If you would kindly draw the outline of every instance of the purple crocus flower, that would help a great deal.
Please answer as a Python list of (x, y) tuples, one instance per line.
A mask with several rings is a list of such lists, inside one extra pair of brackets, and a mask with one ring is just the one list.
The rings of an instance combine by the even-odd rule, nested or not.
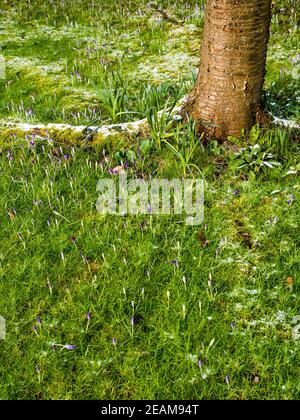
[(198, 361), (198, 365), (201, 369), (203, 365), (202, 359), (199, 359)]
[(232, 329), (234, 329), (235, 325), (235, 323), (234, 322), (230, 323), (231, 330)]
[(240, 189), (238, 189), (234, 191), (234, 196), (238, 196), (240, 191), (238, 190)]
[(135, 318), (136, 317), (132, 316), (130, 321), (132, 328), (134, 326), (135, 322)]
[(87, 315), (88, 322), (89, 321), (90, 321), (92, 316), (91, 313), (91, 311), (89, 311)]
[(41, 318), (39, 316), (37, 319), (37, 323), (40, 324), (42, 324)]
[(67, 344), (63, 346), (65, 349), (70, 350), (75, 350), (76, 349), (76, 345), (73, 345)]
[(117, 339), (113, 337), (112, 339), (112, 343), (115, 347), (117, 344)]
[(177, 259), (173, 259), (170, 261), (171, 265), (175, 265), (177, 268), (179, 265), (179, 263)]
[(76, 240), (75, 236), (72, 236), (71, 239), (72, 243), (75, 243), (76, 241)]
[(225, 380), (225, 381), (228, 386), (229, 382), (229, 378), (228, 375), (226, 375)]
[(294, 194), (292, 194), (290, 199), (288, 200), (287, 204), (290, 206), (294, 200), (295, 197)]
[(69, 159), (69, 154), (64, 154), (64, 159), (67, 160)]
[(140, 229), (143, 230), (146, 226), (147, 228), (148, 223), (149, 222), (145, 221), (140, 224)]

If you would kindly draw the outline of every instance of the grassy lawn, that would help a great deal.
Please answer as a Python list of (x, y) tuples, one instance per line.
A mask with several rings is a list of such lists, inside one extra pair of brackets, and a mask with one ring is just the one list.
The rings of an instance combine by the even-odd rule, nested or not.
[[(219, 144), (215, 140), (197, 147), (188, 170), (189, 177), (202, 175), (205, 181), (205, 216), (203, 225), (187, 226), (184, 215), (106, 216), (96, 213), (98, 179), (113, 178), (110, 169), (126, 162), (128, 178), (182, 178), (182, 163), (163, 141), (159, 150), (154, 127), (150, 139), (114, 137), (92, 148), (87, 144), (72, 146), (37, 136), (7, 136), (0, 132), (0, 315), (6, 319), (6, 338), (0, 341), (0, 399), (298, 399), (300, 395), (299, 335), (295, 327), (295, 317), (299, 315), (300, 229), (300, 156), (299, 133), (276, 128), (262, 130), (254, 126), (250, 137)], [(119, 2), (75, 0), (60, 2), (35, 1), (34, 8), (22, 1), (4, 0), (0, 7), (0, 45), (7, 62), (7, 79), (0, 81), (0, 120), (81, 124), (130, 121), (158, 110), (190, 90), (195, 80), (204, 15), (201, 1), (165, 1), (159, 2), (179, 24), (167, 21), (144, 0)], [(297, 26), (296, 0), (275, 1), (267, 68), (264, 103), (273, 114), (299, 122), (299, 51), (299, 30)], [(180, 123), (168, 130), (168, 141), (182, 152), (183, 142), (196, 141), (192, 125)]]

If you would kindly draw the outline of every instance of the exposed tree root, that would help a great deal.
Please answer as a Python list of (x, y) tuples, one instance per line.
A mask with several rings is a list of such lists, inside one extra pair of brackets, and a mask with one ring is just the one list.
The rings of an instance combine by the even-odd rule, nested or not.
[(299, 130), (300, 126), (295, 122), (291, 120), (283, 119), (274, 116), (270, 113), (266, 111), (260, 110), (259, 110), (256, 115), (256, 120), (259, 125), (263, 126), (267, 126), (271, 125), (278, 126), (289, 129), (294, 130)]
[(291, 120), (282, 119), (272, 116), (273, 120), (272, 122), (274, 125), (278, 125), (288, 129), (300, 130), (300, 125), (299, 125), (295, 122)]
[[(110, 137), (118, 136), (132, 137), (143, 137), (151, 135), (151, 129), (146, 118), (139, 121), (117, 124), (99, 126), (75, 126), (64, 124), (37, 124), (19, 123), (8, 121), (9, 122), (0, 120), (0, 134), (2, 138), (24, 135), (37, 135), (42, 137), (51, 139), (68, 144), (78, 144), (87, 143), (92, 146), (93, 145), (101, 144)], [(263, 125), (273, 124), (279, 126), (289, 129), (299, 130), (300, 126), (293, 121), (278, 118), (268, 114), (262, 113), (264, 118), (258, 118), (258, 122)], [(176, 120), (178, 115), (186, 118), (190, 106), (188, 94), (181, 99), (171, 111), (165, 109), (157, 113), (160, 117), (163, 113), (170, 112), (170, 117)], [(201, 126), (203, 125), (195, 123), (200, 131), (208, 131)]]
[[(139, 136), (143, 137), (147, 136), (152, 132), (147, 119), (146, 118), (141, 120), (133, 122), (99, 126), (75, 126), (64, 124), (37, 124), (19, 123), (8, 121), (9, 122), (0, 120), (0, 133), (2, 137), (10, 137), (20, 135), (30, 135), (34, 134), (42, 137), (54, 139), (65, 143), (76, 144), (88, 143), (92, 145), (100, 144), (107, 139), (111, 137), (118, 136), (135, 137)], [(158, 113), (158, 117), (167, 112), (170, 112), (170, 118), (176, 119), (185, 103), (187, 100), (187, 95), (179, 100), (173, 109), (169, 110), (163, 110)]]
[(8, 122), (0, 121), (0, 132), (3, 137), (10, 137), (14, 135), (36, 135), (45, 138), (49, 138), (63, 142), (73, 144), (88, 143), (92, 145), (101, 144), (106, 139), (110, 137), (124, 135), (128, 136), (135, 135), (147, 135), (149, 128), (146, 120), (141, 120), (131, 123), (105, 125), (100, 127), (94, 126), (75, 126), (64, 124), (33, 124)]

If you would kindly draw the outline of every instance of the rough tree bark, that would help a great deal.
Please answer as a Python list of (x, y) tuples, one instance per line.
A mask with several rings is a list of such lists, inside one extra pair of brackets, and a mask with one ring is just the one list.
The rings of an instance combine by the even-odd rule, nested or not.
[(201, 62), (195, 88), (190, 96), (189, 103), (186, 110), (198, 124), (199, 128), (205, 131), (209, 137), (224, 139), (229, 135), (240, 137), (242, 129), (248, 130), (252, 127), (261, 111), (261, 99), (265, 73), (265, 67), (271, 15), (271, 0), (207, 0), (203, 39), (201, 50)]

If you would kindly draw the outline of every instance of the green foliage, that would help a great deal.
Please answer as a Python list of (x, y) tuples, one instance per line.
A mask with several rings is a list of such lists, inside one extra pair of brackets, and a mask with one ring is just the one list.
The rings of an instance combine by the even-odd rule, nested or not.
[(272, 154), (265, 151), (262, 148), (258, 143), (253, 146), (249, 146), (245, 148), (241, 148), (240, 151), (235, 153), (233, 159), (232, 166), (238, 170), (241, 170), (245, 172), (249, 172), (253, 177), (258, 173), (266, 173), (268, 169), (273, 169), (278, 167), (282, 164), (274, 160), (274, 156)]
[(250, 132), (248, 138), (244, 137), (237, 139), (229, 136), (227, 139), (239, 146), (247, 141), (247, 147), (241, 147), (239, 151), (231, 154), (231, 169), (249, 173), (253, 177), (259, 173), (263, 174), (264, 177), (269, 175), (275, 177), (280, 175), (287, 166), (295, 163), (298, 158), (292, 141), (293, 131), (291, 130), (278, 127), (264, 131), (256, 124)]
[(272, 130), (268, 130), (265, 135), (261, 138), (260, 142), (261, 146), (271, 151), (274, 155), (276, 159), (283, 160), (289, 160), (291, 157), (293, 145), (292, 142), (291, 130), (280, 128), (275, 128)]
[(139, 148), (140, 148), (141, 153), (145, 156), (146, 155), (149, 153), (152, 147), (152, 144), (150, 140), (148, 139), (146, 139), (142, 141)]
[(126, 113), (125, 108), (127, 97), (127, 93), (128, 87), (125, 81), (120, 73), (112, 73), (108, 80), (107, 79), (103, 88), (97, 89), (99, 97), (99, 100), (103, 108), (108, 114), (110, 118), (111, 123), (117, 123), (118, 118), (121, 114)]
[[(77, 0), (53, 1), (3, 0), (1, 4), (1, 52), (8, 60), (8, 79), (0, 82), (0, 114), (3, 119), (80, 124), (129, 121), (147, 116), (151, 129), (151, 139), (109, 138), (99, 147), (91, 148), (88, 143), (72, 148), (48, 138), (0, 135), (0, 200), (1, 218), (0, 241), (0, 315), (6, 318), (7, 336), (0, 343), (0, 399), (100, 399), (105, 400), (158, 399), (297, 399), (299, 395), (299, 342), (293, 334), (293, 320), (299, 310), (299, 218), (300, 150), (295, 133), (273, 128), (266, 132), (254, 127), (248, 138), (232, 139), (235, 148), (245, 147), (235, 157), (227, 145), (212, 141), (204, 147), (195, 135), (193, 125), (171, 120), (169, 110), (180, 97), (192, 88), (198, 64), (200, 35), (203, 25), (203, 0), (163, 0), (158, 3), (181, 24), (168, 23), (148, 7), (149, 0), (134, 0), (122, 2)], [(205, 181), (205, 218), (203, 226), (187, 226), (183, 215), (103, 216), (96, 213), (98, 179), (117, 178), (111, 169), (121, 165), (125, 167), (129, 179), (199, 177), (199, 170)], [(278, 0), (274, 4), (266, 86), (269, 109), (278, 116), (299, 119), (296, 103), (296, 58), (298, 47), (296, 0)], [(167, 111), (161, 119), (158, 113), (162, 108)]]
[[(281, 118), (294, 119), (298, 120), (300, 119), (298, 102), (299, 103), (300, 88), (299, 81), (300, 76), (299, 61), (297, 63), (293, 63), (292, 72), (294, 74), (286, 74), (283, 72), (279, 75), (278, 79), (269, 84), (268, 90), (263, 94), (263, 107), (274, 116)], [(298, 67), (298, 75), (296, 74)]]
[(175, 105), (175, 102), (171, 105), (169, 100), (167, 100), (164, 109), (159, 113), (150, 107), (146, 114), (147, 120), (150, 128), (150, 132), (151, 136), (155, 143), (157, 150), (160, 150), (162, 141), (166, 138), (172, 136), (169, 132), (174, 123), (171, 113)]
[(203, 134), (199, 139), (195, 132), (195, 124), (191, 121), (187, 124), (178, 124), (171, 134), (174, 141), (172, 142), (163, 139), (163, 141), (171, 151), (175, 157), (179, 159), (182, 169), (184, 178), (187, 176), (187, 171), (191, 172), (191, 167), (194, 167), (201, 173), (200, 169), (192, 162), (194, 156), (198, 151), (200, 149), (204, 150), (200, 140), (203, 138)]

